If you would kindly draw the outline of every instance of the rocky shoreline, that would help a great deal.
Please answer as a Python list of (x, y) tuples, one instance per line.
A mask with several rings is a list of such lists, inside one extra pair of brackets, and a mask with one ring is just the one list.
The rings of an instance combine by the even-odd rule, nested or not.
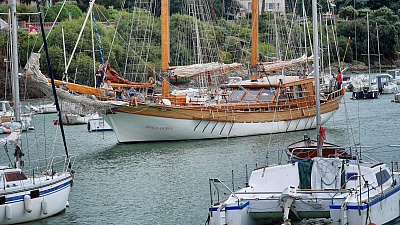
[[(366, 63), (353, 61), (353, 63), (345, 63), (343, 67), (343, 68), (347, 68), (344, 73), (351, 74), (368, 73), (369, 69), (367, 65), (365, 64)], [(375, 64), (371, 65), (370, 70), (371, 73), (382, 73), (386, 71), (387, 70), (395, 69), (399, 68), (395, 65), (380, 65), (377, 63), (373, 63)]]

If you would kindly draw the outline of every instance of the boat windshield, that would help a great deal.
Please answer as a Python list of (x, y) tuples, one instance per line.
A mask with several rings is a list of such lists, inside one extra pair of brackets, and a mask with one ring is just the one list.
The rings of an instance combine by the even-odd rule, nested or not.
[(264, 88), (259, 97), (258, 100), (263, 101), (269, 101), (273, 99), (276, 89), (274, 88)]
[(27, 178), (24, 174), (23, 172), (8, 172), (4, 173), (4, 174), (7, 182), (23, 180), (26, 180)]
[(243, 95), (245, 91), (246, 90), (239, 89), (235, 91), (231, 96), (231, 101), (239, 101), (241, 100)]
[(248, 90), (243, 98), (243, 101), (256, 101), (258, 95), (260, 91), (260, 89), (250, 89), (252, 90)]
[(378, 185), (382, 185), (383, 184), (388, 180), (389, 180), (391, 176), (390, 175), (387, 171), (388, 170), (383, 170), (375, 174), (378, 184)]

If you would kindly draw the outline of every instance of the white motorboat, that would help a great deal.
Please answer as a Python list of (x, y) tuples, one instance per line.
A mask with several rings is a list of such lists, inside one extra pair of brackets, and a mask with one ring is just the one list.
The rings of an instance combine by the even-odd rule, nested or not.
[[(63, 113), (62, 116), (62, 121), (64, 125), (77, 125), (88, 124), (89, 121), (93, 119), (98, 119), (101, 117), (96, 113), (92, 114), (84, 115), (73, 113)], [(59, 120), (58, 119), (54, 121), (54, 124), (57, 125), (59, 124)]]
[[(382, 163), (366, 163), (361, 162), (354, 164), (352, 171), (346, 172), (346, 188), (349, 193), (339, 193), (332, 198), (332, 202), (329, 207), (330, 209), (330, 216), (334, 224), (342, 225), (363, 224), (385, 224), (399, 217), (400, 215), (400, 208), (399, 204), (400, 200), (400, 173)], [(354, 187), (352, 188), (347, 188), (347, 185)], [(345, 165), (345, 170), (349, 168)]]
[(393, 78), (395, 83), (399, 85), (400, 83), (400, 70), (398, 69), (394, 69), (390, 70), (387, 70), (386, 73), (390, 74)]
[(16, 121), (15, 113), (14, 111), (15, 109), (11, 106), (9, 101), (2, 100), (4, 101), (0, 101), (0, 122), (1, 124), (0, 129), (0, 133), (8, 133), (16, 130), (17, 129), (22, 129), (22, 131), (32, 130), (34, 129), (32, 125), (31, 126), (32, 117), (30, 113), (27, 113), (23, 114), (19, 113), (20, 117), (20, 122)]
[(393, 94), (398, 92), (398, 87), (397, 83), (394, 82), (393, 77), (389, 74), (377, 74), (373, 82), (374, 83), (372, 86), (374, 89), (378, 89), (379, 93), (382, 94)]
[(100, 117), (98, 118), (92, 118), (88, 120), (87, 126), (87, 130), (91, 132), (96, 132), (109, 131), (113, 131), (112, 127), (103, 119), (105, 118)]
[(64, 113), (62, 116), (62, 121), (64, 125), (72, 125), (87, 124), (91, 118), (92, 119), (99, 118), (99, 116), (98, 114), (82, 115), (70, 113)]
[(43, 114), (56, 113), (57, 111), (56, 107), (54, 103), (49, 103), (47, 104), (31, 105), (28, 107), (30, 111), (35, 113), (38, 114)]

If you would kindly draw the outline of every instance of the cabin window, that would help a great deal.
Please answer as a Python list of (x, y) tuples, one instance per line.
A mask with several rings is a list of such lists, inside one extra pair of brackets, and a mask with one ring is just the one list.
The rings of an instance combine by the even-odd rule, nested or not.
[(379, 186), (380, 185), (384, 183), (389, 179), (390, 179), (390, 175), (387, 170), (383, 170), (381, 171), (377, 173), (376, 174), (376, 178)]
[(268, 89), (270, 88), (265, 88), (261, 93), (258, 99), (258, 100), (263, 101), (269, 101), (273, 99), (275, 92), (276, 89), (274, 88)]
[(246, 90), (239, 90), (239, 89), (235, 91), (232, 95), (230, 100), (233, 101), (240, 101), (245, 91)]
[(351, 180), (355, 180), (355, 182), (358, 178), (358, 173), (356, 172), (348, 172), (350, 173), (346, 173), (346, 179), (347, 181)]
[(231, 88), (225, 88), (227, 89), (223, 90), (221, 94), (226, 94), (228, 97), (231, 93), (232, 94), (233, 91), (235, 91)]
[(30, 195), (31, 199), (38, 198), (39, 196), (39, 190), (34, 190), (30, 192)]
[(272, 10), (274, 9), (274, 3), (269, 3), (269, 9)]
[(304, 97), (302, 91), (302, 89), (300, 85), (297, 85), (293, 87), (294, 95), (295, 100), (296, 98), (300, 98)]
[(258, 95), (260, 91), (260, 89), (255, 89), (251, 90), (248, 90), (246, 93), (246, 94), (243, 99), (245, 101), (256, 101)]
[(21, 172), (13, 172), (9, 173), (5, 173), (5, 177), (7, 182), (22, 180), (26, 180), (28, 178)]

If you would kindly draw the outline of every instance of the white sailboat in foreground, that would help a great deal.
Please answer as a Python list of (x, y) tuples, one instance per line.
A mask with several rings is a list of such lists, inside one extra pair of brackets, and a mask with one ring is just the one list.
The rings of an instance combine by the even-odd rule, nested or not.
[[(65, 146), (66, 156), (55, 156), (50, 159), (48, 164), (27, 171), (23, 171), (25, 162), (21, 159), (24, 155), (22, 148), (21, 132), (17, 131), (10, 134), (7, 138), (1, 139), (2, 146), (15, 145), (15, 162), (7, 166), (0, 166), (0, 186), (2, 187), (0, 191), (0, 224), (11, 224), (22, 223), (37, 220), (51, 216), (61, 212), (67, 207), (69, 194), (72, 183), (73, 174), (72, 173), (72, 165), (76, 156), (69, 156)], [(16, 2), (14, 0), (11, 5), (12, 18), (13, 64), (13, 74), (14, 84), (13, 91), (15, 108), (18, 109), (20, 104), (19, 100), (18, 81), (18, 62), (17, 43)], [(20, 115), (19, 110), (15, 110), (16, 121), (20, 121)], [(49, 69), (51, 72), (51, 65), (49, 61)], [(39, 20), (42, 22), (41, 15)], [(58, 104), (56, 96), (56, 104)], [(38, 5), (38, 11), (40, 10)], [(63, 134), (62, 125), (61, 128)]]
[[(293, 161), (287, 164), (259, 167), (252, 172), (246, 187), (235, 191), (230, 189), (218, 179), (210, 179), (210, 186), (211, 206), (209, 210), (207, 223), (213, 225), (252, 225), (268, 223), (275, 224), (291, 224), (291, 220), (301, 220), (305, 218), (329, 218), (333, 224), (343, 225), (385, 224), (400, 216), (400, 174), (397, 167), (397, 172), (393, 164), (391, 169), (385, 164), (378, 162), (365, 162), (357, 157), (345, 159), (334, 155), (330, 158), (322, 157), (322, 146), (319, 146), (317, 157), (302, 161)], [(318, 55), (317, 1), (313, 0), (314, 54)], [(316, 69), (315, 82), (317, 91), (319, 87), (319, 66), (318, 57), (314, 57), (314, 64)], [(229, 190), (230, 194), (227, 200), (220, 201), (221, 185)], [(317, 132), (321, 125), (320, 117), (317, 117)], [(319, 114), (319, 104), (317, 104), (317, 114)], [(320, 97), (316, 94), (317, 103)], [(319, 144), (322, 134), (317, 140)]]

